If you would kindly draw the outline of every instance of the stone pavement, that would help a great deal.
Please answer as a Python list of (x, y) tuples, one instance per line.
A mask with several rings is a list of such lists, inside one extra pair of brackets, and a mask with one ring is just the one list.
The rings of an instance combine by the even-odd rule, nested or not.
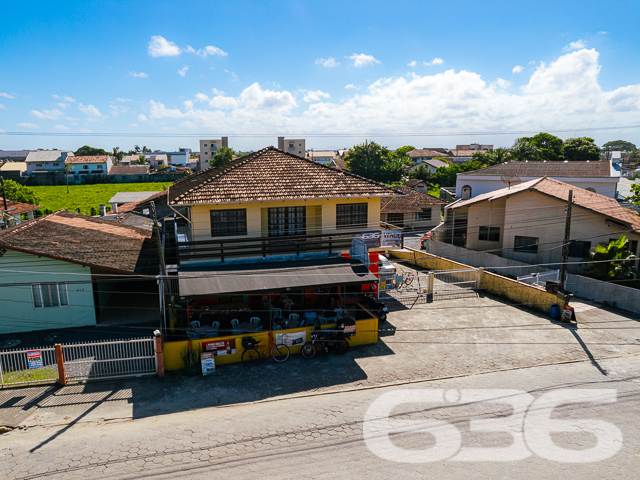
[(176, 373), (160, 379), (154, 377), (106, 382), (95, 382), (59, 388), (49, 386), (0, 390), (0, 426), (32, 426), (105, 421), (111, 419), (137, 419), (195, 409), (326, 392), (404, 383), (575, 361), (588, 361), (606, 374), (599, 359), (640, 353), (640, 324), (636, 319), (587, 304), (576, 304), (579, 323), (577, 327), (551, 321), (548, 317), (513, 306), (501, 300), (484, 296), (454, 299), (415, 306), (411, 311), (399, 305), (390, 315), (377, 344), (353, 348), (344, 356), (325, 355), (309, 360), (294, 356), (281, 365), (270, 360), (254, 365), (237, 364), (219, 367), (216, 377), (188, 378)]
[[(383, 478), (422, 478), (427, 474), (432, 478), (637, 478), (640, 467), (640, 424), (637, 420), (640, 409), (640, 355), (631, 355), (624, 358), (600, 361), (600, 370), (589, 362), (540, 367), (398, 386), (284, 399), (278, 401), (195, 410), (134, 420), (57, 426), (42, 426), (16, 430), (0, 436), (0, 461), (4, 479), (118, 478), (236, 478), (325, 479), (343, 477), (358, 479)], [(581, 431), (551, 434), (555, 447), (578, 451), (598, 446), (592, 428), (601, 436), (606, 428), (594, 422), (609, 422), (622, 433), (622, 442), (605, 458), (593, 463), (567, 463), (562, 459), (551, 460), (540, 454), (540, 445), (534, 442), (522, 419), (510, 423), (507, 432), (470, 431), (470, 420), (494, 419), (503, 422), (514, 412), (499, 401), (510, 396), (520, 401), (530, 395), (536, 401), (558, 389), (613, 389), (617, 397), (612, 404), (585, 403), (557, 406), (551, 417), (559, 420), (594, 419)], [(448, 422), (448, 438), (454, 449), (441, 459), (420, 463), (400, 462), (375, 456), (365, 443), (363, 433), (380, 424), (364, 420), (367, 409), (383, 394), (392, 394), (400, 389), (416, 390), (421, 397), (440, 388), (444, 393), (444, 403), (406, 403), (391, 411), (394, 420), (416, 422), (441, 422)], [(462, 448), (509, 447), (517, 437), (527, 441), (518, 460), (504, 458), (482, 461), (457, 461), (452, 458)], [(433, 437), (414, 429), (392, 435), (393, 445), (412, 451), (434, 447)], [(492, 401), (459, 401), (460, 389), (511, 389), (517, 392), (490, 392)], [(539, 410), (537, 403), (527, 409), (526, 421)], [(451, 429), (460, 433), (457, 446), (451, 433)], [(201, 388), (199, 395), (216, 394)], [(589, 401), (598, 401), (601, 397), (594, 395)], [(187, 398), (192, 392), (182, 392)]]

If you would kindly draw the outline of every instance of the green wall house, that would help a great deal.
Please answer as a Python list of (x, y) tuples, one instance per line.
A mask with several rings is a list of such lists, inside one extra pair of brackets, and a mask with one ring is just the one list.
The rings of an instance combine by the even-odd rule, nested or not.
[(129, 281), (143, 275), (158, 275), (158, 265), (156, 252), (157, 246), (150, 230), (121, 224), (117, 221), (81, 215), (63, 210), (0, 232), (0, 334), (96, 325), (99, 316), (119, 282)]

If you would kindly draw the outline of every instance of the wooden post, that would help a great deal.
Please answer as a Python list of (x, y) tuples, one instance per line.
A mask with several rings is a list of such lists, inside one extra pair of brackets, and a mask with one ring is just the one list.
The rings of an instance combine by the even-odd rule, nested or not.
[(560, 288), (564, 290), (567, 271), (569, 254), (570, 238), (571, 219), (572, 213), (572, 204), (573, 190), (569, 190), (567, 206), (566, 217), (565, 230), (564, 239), (562, 247), (562, 261), (560, 277)]
[(162, 338), (160, 330), (154, 331), (155, 341), (155, 351), (157, 367), (157, 373), (159, 377), (164, 377), (165, 374), (164, 369), (164, 364), (163, 351)]
[(63, 356), (62, 345), (60, 344), (55, 344), (55, 353), (58, 370), (59, 377), (58, 382), (61, 386), (66, 386), (67, 382), (66, 381), (66, 376)]

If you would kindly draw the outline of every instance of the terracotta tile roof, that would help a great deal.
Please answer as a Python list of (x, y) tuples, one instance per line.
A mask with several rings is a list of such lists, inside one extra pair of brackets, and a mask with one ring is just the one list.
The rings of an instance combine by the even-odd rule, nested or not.
[(422, 180), (418, 179), (410, 179), (406, 181), (406, 186), (413, 188), (418, 185), (421, 184), (425, 184), (427, 183)]
[(407, 186), (399, 186), (393, 188), (403, 195), (400, 196), (384, 198), (381, 202), (381, 213), (404, 213), (419, 212), (425, 207), (436, 205), (444, 205), (447, 203), (437, 198), (427, 194), (419, 192)]
[(478, 150), (451, 150), (451, 155), (455, 157), (472, 157), (473, 154), (479, 152)]
[(77, 164), (88, 163), (106, 163), (110, 157), (107, 155), (101, 155), (99, 156), (79, 156), (67, 157), (65, 163)]
[(578, 161), (572, 162), (551, 161), (547, 162), (508, 162), (491, 166), (482, 169), (462, 173), (461, 176), (484, 176), (489, 175), (500, 176), (505, 175), (525, 177), (568, 177), (591, 178), (604, 178), (611, 177), (611, 165), (609, 161), (582, 162)]
[(341, 159), (334, 159), (333, 162), (334, 162), (336, 166), (335, 168), (341, 170), (348, 170), (346, 167), (346, 161)]
[(447, 157), (452, 156), (448, 153), (443, 153), (435, 150), (423, 149), (416, 149), (408, 152), (407, 151), (407, 155), (412, 158), (429, 157)]
[[(7, 210), (11, 210), (7, 213), (14, 215), (24, 213), (41, 209), (42, 207), (35, 205), (24, 203), (12, 201), (7, 199), (6, 204), (7, 202)], [(4, 209), (4, 201), (3, 197), (0, 197), (0, 209)]]
[(449, 208), (456, 209), (466, 207), (484, 201), (492, 201), (512, 196), (525, 191), (535, 191), (558, 199), (564, 202), (568, 202), (569, 190), (573, 190), (573, 205), (586, 209), (627, 224), (636, 231), (640, 231), (640, 216), (634, 212), (621, 206), (616, 200), (548, 177), (536, 179), (513, 186), (490, 192), (457, 203)]
[(169, 190), (169, 203), (173, 205), (207, 204), (294, 199), (329, 198), (355, 198), (392, 196), (395, 192), (381, 184), (345, 171), (335, 169), (277, 149), (272, 146), (245, 156), (219, 167), (213, 167), (175, 182)]
[(140, 228), (117, 224), (111, 221), (62, 210), (35, 220), (22, 223), (17, 226), (0, 232), (0, 248), (4, 248), (66, 261), (116, 273), (143, 273), (158, 274), (157, 245), (151, 239), (151, 232)]
[(150, 170), (150, 165), (115, 165), (110, 168), (108, 175), (140, 175), (149, 174)]

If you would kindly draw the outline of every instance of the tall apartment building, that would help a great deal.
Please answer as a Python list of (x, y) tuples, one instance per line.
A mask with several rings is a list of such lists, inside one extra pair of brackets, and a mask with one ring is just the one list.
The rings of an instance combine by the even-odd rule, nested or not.
[(228, 147), (228, 137), (223, 137), (220, 139), (200, 140), (200, 148), (198, 164), (197, 170), (201, 171), (209, 168), (211, 160), (217, 153), (218, 149), (222, 147)]
[(493, 150), (493, 145), (473, 143), (472, 144), (466, 145), (456, 145), (456, 150), (465, 150), (482, 151), (486, 151)]
[(305, 139), (285, 139), (285, 137), (278, 137), (278, 149), (303, 157), (305, 156), (306, 148), (306, 143)]

